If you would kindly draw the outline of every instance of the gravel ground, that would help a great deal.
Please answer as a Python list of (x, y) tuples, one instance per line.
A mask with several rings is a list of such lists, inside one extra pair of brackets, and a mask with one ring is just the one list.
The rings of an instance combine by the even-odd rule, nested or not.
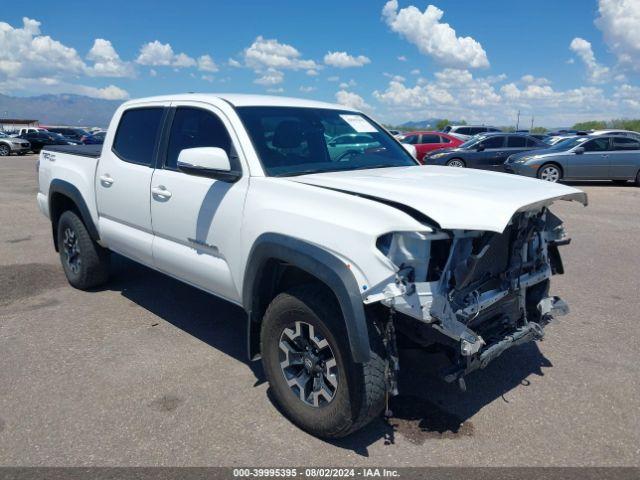
[(562, 249), (567, 275), (554, 278), (553, 292), (569, 302), (572, 313), (549, 327), (545, 341), (512, 349), (488, 367), (468, 377), (466, 394), (434, 377), (433, 358), (415, 351), (402, 352), (401, 395), (394, 400), (395, 416), (387, 423), (381, 419), (355, 435), (337, 442), (323, 442), (297, 429), (280, 414), (272, 402), (260, 365), (248, 363), (245, 356), (245, 317), (240, 309), (119, 257), (113, 263), (113, 279), (106, 288), (88, 294), (68, 287), (51, 242), (50, 224), (36, 209), (35, 157), (0, 157), (0, 465), (262, 466), (308, 465), (319, 466), (537, 466), (637, 466), (640, 455), (640, 379), (636, 349), (640, 335), (640, 264), (640, 188), (603, 183), (579, 184), (590, 196), (590, 206), (561, 202), (553, 211), (564, 219), (574, 242)]

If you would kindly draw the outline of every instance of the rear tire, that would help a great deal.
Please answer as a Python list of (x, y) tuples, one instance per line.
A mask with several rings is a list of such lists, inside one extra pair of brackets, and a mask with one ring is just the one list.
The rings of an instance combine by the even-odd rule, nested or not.
[(562, 168), (558, 165), (554, 163), (549, 163), (541, 166), (537, 172), (537, 176), (539, 179), (553, 183), (557, 183), (562, 179), (563, 175)]
[(72, 211), (65, 211), (61, 216), (58, 222), (57, 236), (60, 258), (67, 279), (73, 287), (83, 290), (91, 289), (103, 284), (108, 280), (109, 270), (109, 252), (96, 243), (90, 236), (84, 224), (77, 214)]
[[(262, 323), (261, 334), (262, 363), (276, 402), (288, 418), (305, 431), (322, 438), (336, 438), (343, 437), (363, 427), (380, 414), (384, 407), (386, 386), (382, 341), (369, 325), (371, 350), (371, 358), (366, 364), (360, 364), (353, 362), (342, 314), (333, 295), (322, 286), (310, 284), (295, 287), (275, 297), (267, 309)], [(298, 385), (306, 386), (302, 390)]]

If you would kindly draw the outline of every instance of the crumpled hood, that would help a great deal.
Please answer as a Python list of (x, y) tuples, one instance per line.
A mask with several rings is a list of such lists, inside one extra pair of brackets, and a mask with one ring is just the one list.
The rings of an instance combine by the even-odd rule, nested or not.
[(514, 175), (462, 168), (431, 166), (414, 166), (323, 173), (289, 177), (293, 181), (403, 205), (420, 212), (439, 224), (442, 229), (461, 229), (503, 232), (514, 213), (520, 210), (551, 204), (555, 199), (574, 200), (587, 205), (586, 193), (572, 187)]

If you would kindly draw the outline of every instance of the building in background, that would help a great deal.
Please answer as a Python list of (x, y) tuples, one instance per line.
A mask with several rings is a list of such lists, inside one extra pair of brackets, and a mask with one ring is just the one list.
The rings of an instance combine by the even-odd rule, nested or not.
[(35, 127), (39, 126), (39, 120), (23, 119), (0, 119), (0, 131), (7, 132), (13, 132), (17, 131), (22, 128)]

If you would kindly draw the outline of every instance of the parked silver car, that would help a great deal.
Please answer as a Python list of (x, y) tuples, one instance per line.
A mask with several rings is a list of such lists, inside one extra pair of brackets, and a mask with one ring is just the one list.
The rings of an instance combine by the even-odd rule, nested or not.
[(0, 156), (8, 156), (12, 153), (15, 153), (19, 155), (23, 155), (27, 153), (30, 149), (30, 143), (26, 140), (19, 138), (12, 137), (0, 131)]
[(514, 173), (530, 177), (535, 177), (552, 182), (557, 182), (564, 179), (569, 180), (612, 180), (617, 183), (625, 183), (632, 179), (640, 187), (640, 141), (632, 137), (617, 135), (601, 135), (570, 137), (547, 149), (532, 151), (511, 155), (504, 164), (505, 170), (510, 173)]

